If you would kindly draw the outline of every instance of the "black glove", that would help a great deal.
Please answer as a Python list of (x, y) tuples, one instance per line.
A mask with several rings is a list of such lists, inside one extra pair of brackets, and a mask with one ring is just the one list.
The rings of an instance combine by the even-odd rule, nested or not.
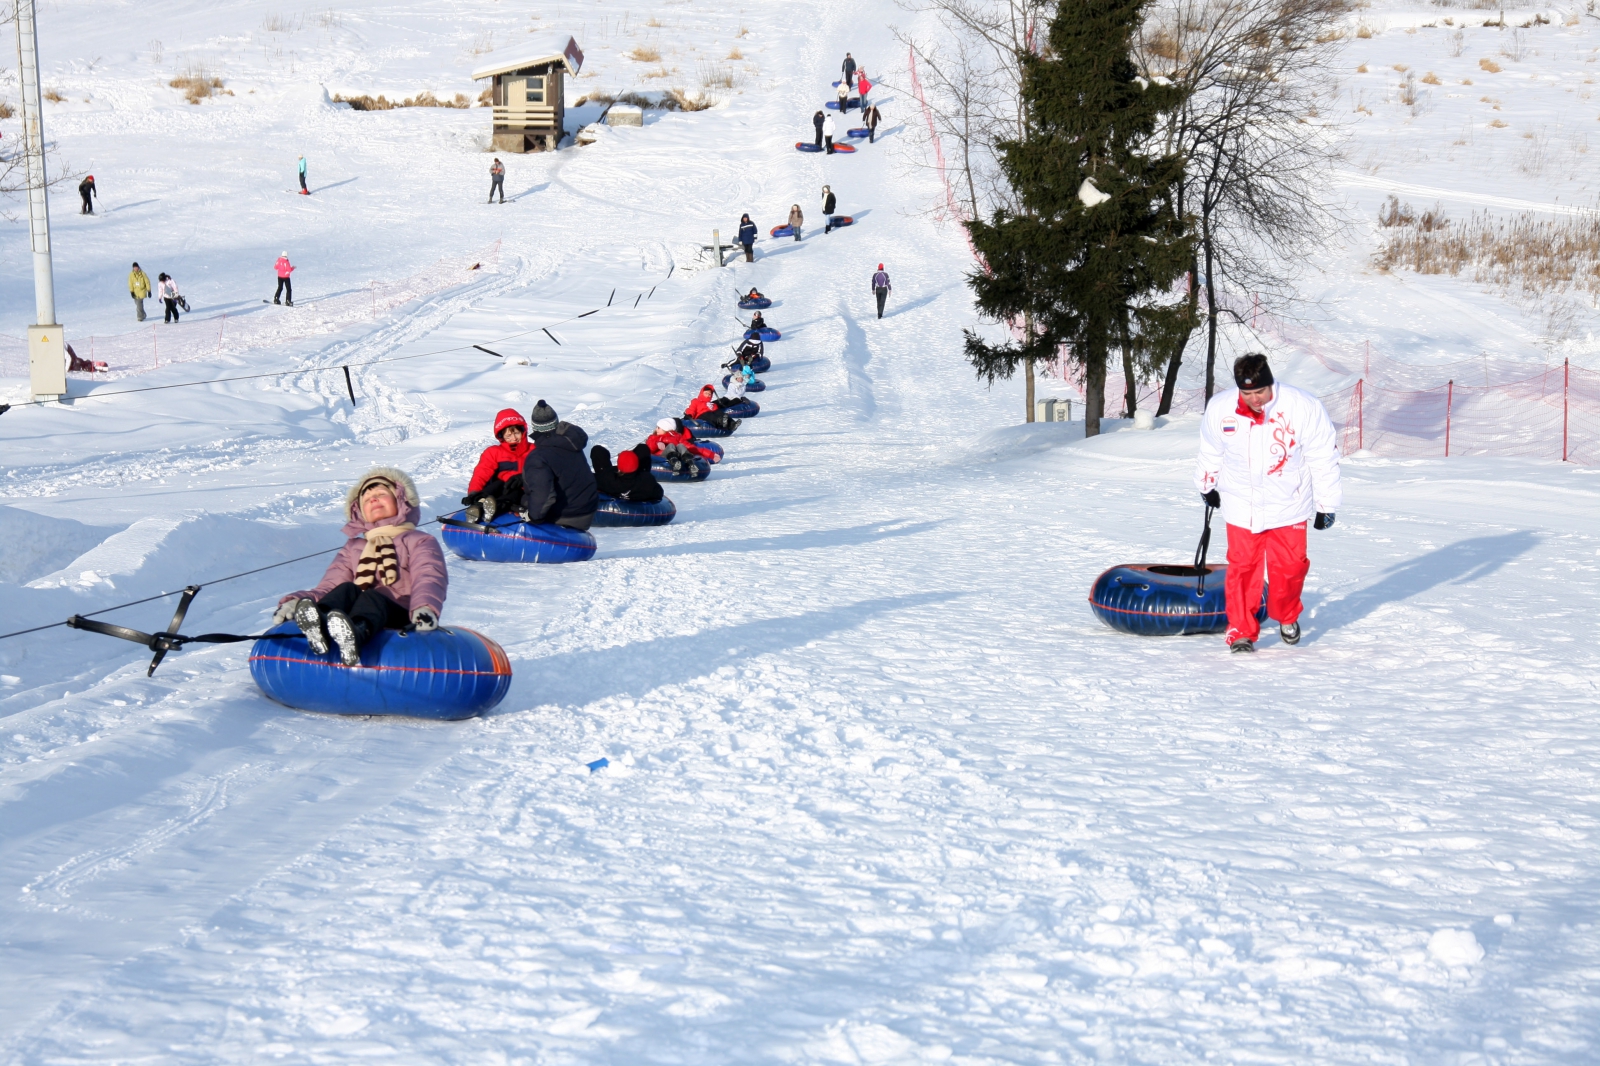
[(1220, 508), (1221, 504), (1220, 494), (1218, 490), (1214, 489), (1202, 494), (1202, 498), (1207, 505), (1213, 508)]
[(1331, 513), (1317, 512), (1314, 522), (1313, 528), (1317, 530), (1325, 530), (1333, 527), (1335, 523), (1335, 513)]
[(433, 608), (426, 606), (419, 606), (411, 611), (411, 619), (415, 632), (429, 632), (435, 630), (438, 626), (438, 616)]

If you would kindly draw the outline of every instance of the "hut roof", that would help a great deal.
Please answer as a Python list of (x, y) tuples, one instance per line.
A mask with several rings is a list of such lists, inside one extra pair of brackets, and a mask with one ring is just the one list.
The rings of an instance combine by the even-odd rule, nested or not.
[(567, 35), (553, 35), (536, 41), (514, 51), (509, 50), (491, 55), (486, 63), (473, 70), (471, 76), (472, 80), (479, 80), (501, 74), (548, 63), (563, 62), (571, 74), (576, 75), (581, 68), (583, 60), (583, 54), (574, 37)]

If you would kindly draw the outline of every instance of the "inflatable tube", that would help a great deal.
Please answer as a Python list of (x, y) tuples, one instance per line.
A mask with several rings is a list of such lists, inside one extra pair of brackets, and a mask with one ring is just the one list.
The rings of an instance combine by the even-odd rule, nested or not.
[(652, 471), (659, 480), (686, 481), (702, 481), (709, 477), (711, 469), (711, 464), (702, 458), (696, 457), (695, 464), (695, 473), (689, 475), (673, 473), (667, 463), (666, 458), (659, 456), (652, 456)]
[(684, 425), (693, 438), (700, 440), (708, 438), (718, 438), (730, 435), (728, 431), (720, 427), (699, 419), (692, 419), (684, 418)]
[[(859, 109), (860, 103), (859, 97), (848, 97), (848, 106)], [(839, 110), (839, 103), (837, 99), (826, 101), (825, 107), (834, 110)]]
[(750, 365), (752, 371), (757, 374), (768, 372), (771, 368), (772, 364), (770, 358), (763, 355), (755, 357), (751, 362)]
[(796, 142), (795, 149), (802, 152), (822, 152), (823, 148), (813, 143), (807, 142)]
[(773, 228), (770, 232), (772, 237), (776, 238), (793, 237), (793, 232), (792, 227), (786, 225), (782, 225)]
[(746, 331), (744, 336), (746, 339), (758, 338), (764, 342), (775, 341), (781, 339), (781, 333), (777, 330), (769, 327), (758, 330), (752, 329)]
[(594, 527), (633, 527), (663, 525), (671, 522), (677, 513), (672, 499), (664, 497), (660, 501), (641, 503), (623, 500), (601, 494), (594, 519)]
[[(1094, 613), (1107, 625), (1124, 632), (1155, 636), (1226, 632), (1227, 626), (1225, 599), (1226, 565), (1207, 566), (1204, 593), (1197, 593), (1196, 569), (1191, 565), (1128, 564), (1111, 567), (1094, 582), (1089, 598)], [(1266, 619), (1266, 588), (1256, 618)]]
[[(747, 392), (759, 392), (764, 391), (766, 387), (763, 382), (758, 379), (746, 385)], [(722, 381), (722, 385), (727, 385), (731, 379), (731, 375), (725, 375)]]
[(441, 538), (446, 546), (463, 559), (500, 562), (560, 563), (586, 561), (598, 550), (595, 538), (589, 532), (552, 524), (524, 523), (513, 514), (499, 515), (483, 528), (463, 522), (459, 511), (441, 518)]
[(470, 629), (451, 627), (425, 632), (383, 630), (365, 644), (357, 667), (343, 666), (336, 648), (321, 656), (312, 650), (293, 622), (286, 622), (269, 631), (271, 635), (294, 634), (287, 639), (261, 639), (254, 643), (248, 660), (252, 677), (268, 699), (293, 708), (331, 714), (404, 716), (455, 721), (480, 715), (500, 703), (509, 689), (513, 672), (504, 650), (494, 641)]
[(847, 135), (851, 137), (860, 138), (869, 138), (871, 135), (871, 129), (864, 127), (847, 130)]
[(695, 443), (700, 447), (713, 453), (712, 457), (709, 461), (714, 465), (721, 462), (725, 454), (721, 445), (715, 441), (711, 440), (699, 440)]
[(857, 150), (855, 146), (848, 144), (836, 142), (834, 145), (834, 154), (854, 154)]
[(740, 403), (725, 409), (726, 413), (737, 419), (743, 420), (755, 417), (760, 414), (760, 405), (755, 401), (747, 398)]
[(829, 216), (829, 220), (828, 224), (833, 228), (838, 228), (853, 225), (854, 221), (853, 216)]
[[(769, 298), (763, 297), (759, 297), (754, 299), (742, 298), (738, 301), (738, 306), (742, 309), (766, 309), (770, 307), (772, 302)], [(777, 236), (775, 230), (773, 235)]]

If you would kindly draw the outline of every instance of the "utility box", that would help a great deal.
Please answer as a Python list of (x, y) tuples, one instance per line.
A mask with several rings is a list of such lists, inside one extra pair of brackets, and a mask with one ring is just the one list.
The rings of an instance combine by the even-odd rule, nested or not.
[(607, 125), (613, 127), (626, 126), (643, 127), (643, 110), (635, 105), (623, 104), (614, 104), (605, 112), (604, 119)]
[(66, 374), (67, 362), (64, 345), (64, 327), (60, 325), (37, 326), (28, 327), (28, 337), (31, 391), (35, 400), (52, 401), (62, 398), (67, 393)]
[(1051, 398), (1036, 401), (1036, 421), (1045, 422), (1066, 422), (1071, 421), (1071, 400), (1066, 400)]

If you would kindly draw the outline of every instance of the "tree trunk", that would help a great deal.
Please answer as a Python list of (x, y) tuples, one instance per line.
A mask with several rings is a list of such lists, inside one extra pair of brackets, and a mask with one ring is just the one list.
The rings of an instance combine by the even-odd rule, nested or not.
[(1035, 421), (1036, 406), (1035, 395), (1035, 360), (1033, 356), (1028, 356), (1025, 361), (1026, 365), (1025, 399), (1027, 408), (1025, 422), (1030, 423)]
[(1128, 310), (1125, 306), (1122, 310), (1120, 330), (1123, 369), (1125, 381), (1125, 408), (1123, 417), (1132, 419), (1137, 408), (1137, 384), (1134, 370), (1129, 325), (1129, 315)]
[[(1025, 423), (1034, 423), (1036, 407), (1035, 398), (1035, 361), (1033, 355), (1025, 357), (1025, 400), (1026, 406)], [(1035, 338), (1033, 320), (1031, 312), (1024, 312), (1024, 321), (1025, 341), (1031, 350)]]
[(1205, 262), (1205, 286), (1208, 315), (1208, 335), (1204, 401), (1208, 404), (1215, 391), (1215, 364), (1218, 336), (1217, 306), (1213, 266), (1213, 247), (1209, 225), (1209, 213), (1202, 213), (1201, 240)]
[(1168, 363), (1159, 405), (1156, 413), (1158, 417), (1168, 415), (1171, 409), (1183, 353), (1193, 330), (1192, 324), (1198, 311), (1199, 292), (1198, 261), (1194, 260), (1191, 264), (1187, 302), (1187, 321), (1191, 324), (1188, 330), (1175, 342)]
[(1085, 348), (1085, 438), (1099, 435), (1104, 409), (1106, 370), (1106, 352), (1105, 333), (1091, 325)]

